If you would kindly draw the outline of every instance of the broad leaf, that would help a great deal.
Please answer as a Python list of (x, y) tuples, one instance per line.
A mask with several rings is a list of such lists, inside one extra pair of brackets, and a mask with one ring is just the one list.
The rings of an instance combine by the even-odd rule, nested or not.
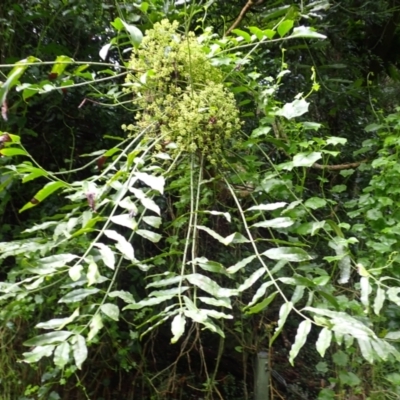
[(37, 336), (28, 340), (23, 343), (24, 346), (39, 346), (51, 344), (60, 343), (68, 339), (72, 334), (72, 332), (68, 331), (56, 331)]
[(27, 363), (37, 363), (41, 358), (51, 356), (55, 347), (54, 345), (48, 345), (44, 346), (38, 346), (34, 348), (31, 352), (27, 352), (23, 353), (24, 359), (23, 361)]
[(309, 38), (322, 39), (326, 39), (326, 36), (322, 34), (316, 32), (313, 28), (304, 26), (300, 26), (293, 29), (293, 33), (287, 38)]
[(320, 331), (317, 342), (316, 343), (316, 348), (321, 357), (324, 357), (326, 351), (330, 345), (331, 344), (332, 336), (332, 331), (329, 329), (325, 327)]
[(152, 231), (142, 229), (138, 229), (135, 233), (150, 241), (154, 243), (158, 243), (161, 239), (162, 237), (161, 235)]
[(186, 319), (185, 318), (180, 312), (179, 314), (175, 316), (172, 322), (171, 329), (173, 336), (171, 340), (171, 343), (176, 343), (183, 334), (185, 330)]
[(132, 262), (135, 258), (134, 257), (134, 250), (132, 246), (125, 238), (125, 237), (113, 230), (106, 230), (105, 229), (104, 234), (111, 239), (115, 240), (117, 242), (115, 246), (122, 254), (125, 257)]
[(54, 364), (59, 368), (62, 370), (69, 361), (70, 359), (69, 355), (71, 350), (70, 345), (66, 340), (65, 342), (64, 342), (57, 346), (54, 352)]
[(266, 251), (262, 254), (271, 259), (275, 260), (279, 260), (283, 259), (289, 262), (300, 262), (310, 260), (314, 258), (302, 249), (294, 247), (279, 247), (277, 248), (273, 248)]
[(289, 120), (302, 115), (308, 112), (309, 104), (306, 100), (302, 99), (297, 99), (290, 103), (286, 103), (281, 109), (276, 112), (276, 115), (282, 116)]
[(118, 306), (110, 303), (104, 303), (106, 304), (101, 305), (100, 310), (101, 308), (102, 313), (109, 317), (111, 319), (115, 321), (118, 321), (119, 319), (119, 310)]
[(286, 302), (280, 307), (279, 316), (277, 327), (274, 334), (270, 340), (268, 345), (272, 346), (276, 338), (278, 337), (282, 330), (284, 326), (288, 316), (293, 308), (293, 304), (290, 302)]
[(163, 176), (156, 176), (141, 172), (136, 172), (135, 175), (136, 177), (148, 186), (162, 194), (164, 193), (165, 180)]
[(306, 342), (307, 337), (311, 329), (312, 324), (310, 320), (309, 321), (308, 319), (301, 322), (298, 328), (294, 343), (293, 344), (290, 351), (289, 356), (289, 361), (293, 367), (294, 360), (297, 355)]
[(81, 335), (76, 335), (74, 338), (72, 346), (73, 354), (75, 361), (75, 363), (78, 369), (81, 369), (83, 362), (87, 359), (88, 353), (86, 342), (85, 338)]
[(61, 188), (68, 186), (63, 182), (61, 181), (55, 181), (47, 184), (38, 192), (36, 194), (32, 199), (32, 200), (24, 205), (18, 212), (22, 212), (26, 210), (36, 206), (53, 193)]
[(100, 289), (94, 288), (80, 288), (82, 289), (77, 289), (70, 292), (58, 300), (58, 303), (71, 303), (80, 301), (89, 296), (97, 293), (101, 290)]
[(115, 269), (115, 257), (114, 253), (110, 248), (110, 247), (102, 243), (98, 242), (94, 243), (94, 246), (99, 248), (99, 251), (102, 257), (102, 260), (107, 267), (113, 270)]

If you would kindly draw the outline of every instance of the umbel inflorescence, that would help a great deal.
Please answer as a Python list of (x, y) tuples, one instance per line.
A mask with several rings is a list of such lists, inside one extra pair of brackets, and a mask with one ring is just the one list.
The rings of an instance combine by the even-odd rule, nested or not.
[(193, 32), (183, 35), (177, 33), (178, 23), (164, 20), (155, 24), (153, 29), (147, 31), (140, 46), (132, 55), (129, 65), (131, 71), (127, 78), (128, 90), (133, 92), (135, 102), (140, 110), (136, 115), (137, 129), (147, 128), (147, 137), (154, 138), (162, 137), (165, 142), (174, 142), (177, 146), (177, 150), (191, 153), (200, 152), (214, 163), (232, 137), (240, 128), (239, 114), (233, 94), (228, 91), (223, 84), (223, 76), (220, 70), (213, 66)]

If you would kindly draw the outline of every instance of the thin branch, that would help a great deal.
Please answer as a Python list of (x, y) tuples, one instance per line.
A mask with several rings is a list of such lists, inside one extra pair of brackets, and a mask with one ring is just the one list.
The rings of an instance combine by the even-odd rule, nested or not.
[(245, 16), (250, 9), (253, 5), (258, 5), (263, 3), (265, 1), (263, 0), (256, 0), (258, 1), (252, 0), (248, 0), (248, 1), (241, 11), (239, 15), (235, 21), (227, 31), (226, 30), (225, 36), (227, 36), (238, 26)]
[(335, 171), (348, 169), (355, 168), (359, 167), (362, 163), (368, 162), (368, 160), (367, 159), (357, 162), (334, 165), (324, 165), (316, 163), (312, 164), (312, 168), (321, 169), (321, 170), (326, 169), (326, 170)]

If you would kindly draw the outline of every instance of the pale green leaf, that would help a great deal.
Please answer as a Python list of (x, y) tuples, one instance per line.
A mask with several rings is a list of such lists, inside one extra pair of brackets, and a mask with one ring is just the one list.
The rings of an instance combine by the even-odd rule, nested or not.
[(25, 352), (23, 353), (24, 359), (23, 361), (27, 363), (36, 363), (42, 358), (51, 356), (55, 347), (54, 345), (48, 345), (44, 346), (38, 346), (34, 348), (31, 352)]
[(221, 216), (225, 217), (225, 219), (229, 222), (231, 222), (231, 215), (227, 212), (222, 212), (211, 210), (213, 211), (203, 211), (206, 213), (213, 215), (217, 215), (217, 216), (221, 215)]
[(155, 228), (159, 228), (162, 222), (162, 220), (160, 217), (150, 216), (145, 216), (144, 218), (143, 216), (143, 221), (150, 226), (154, 227)]
[(366, 307), (370, 306), (369, 305), (369, 296), (372, 290), (368, 277), (361, 277), (360, 280), (360, 285), (361, 293), (360, 300), (362, 304)]
[(307, 208), (316, 209), (324, 207), (327, 203), (325, 199), (320, 198), (316, 197), (312, 197), (308, 199), (307, 200), (304, 204)]
[(150, 307), (164, 302), (165, 301), (169, 300), (175, 296), (173, 295), (166, 295), (168, 296), (153, 297), (149, 299), (142, 300), (139, 302), (132, 304), (127, 305), (124, 309), (124, 310), (129, 309), (140, 309), (144, 307)]
[(61, 188), (66, 187), (67, 187), (67, 184), (61, 181), (54, 181), (45, 185), (41, 190), (37, 192), (32, 200), (24, 205), (18, 212), (22, 212), (35, 206), (40, 203), (53, 193)]
[(134, 260), (134, 250), (131, 244), (120, 234), (113, 230), (106, 230), (105, 229), (104, 234), (111, 239), (115, 240), (117, 242), (115, 246), (122, 254), (125, 257), (129, 260), (132, 261)]
[(97, 264), (92, 260), (89, 264), (88, 269), (88, 271), (86, 275), (88, 282), (88, 286), (90, 286), (98, 282), (100, 275)]
[(209, 260), (205, 257), (199, 257), (197, 258), (196, 258), (192, 261), (190, 263), (197, 265), (204, 270), (211, 272), (217, 273), (226, 274), (226, 270), (224, 266), (221, 264), (217, 262)]
[(388, 299), (397, 305), (400, 306), (400, 296), (399, 298), (400, 288), (398, 287), (391, 287), (393, 288), (389, 288), (386, 293)]
[(291, 226), (294, 224), (294, 220), (288, 217), (277, 217), (279, 218), (274, 218), (276, 219), (262, 221), (254, 224), (252, 227), (273, 228), (286, 228)]
[(24, 346), (40, 346), (44, 345), (60, 343), (68, 339), (72, 334), (72, 332), (68, 331), (56, 331), (52, 332), (40, 335), (37, 336), (28, 340), (23, 343)]
[(141, 31), (135, 26), (127, 23), (121, 19), (117, 18), (118, 19), (119, 19), (125, 29), (129, 34), (133, 44), (137, 47), (139, 46), (143, 38), (143, 35)]
[(221, 298), (217, 299), (209, 297), (203, 297), (202, 296), (198, 297), (199, 300), (209, 305), (216, 307), (225, 307), (231, 309), (232, 307), (231, 303), (229, 298)]
[(233, 290), (222, 288), (214, 281), (207, 276), (196, 273), (185, 276), (185, 278), (191, 284), (196, 286), (206, 292), (217, 298), (224, 298), (229, 297), (238, 293), (236, 290)]
[(115, 257), (114, 253), (109, 246), (99, 242), (95, 242), (97, 243), (94, 243), (94, 246), (98, 248), (102, 258), (102, 260), (107, 267), (113, 270), (115, 269)]
[(171, 329), (173, 336), (171, 340), (171, 343), (176, 343), (183, 334), (185, 330), (186, 319), (185, 319), (184, 315), (180, 314), (179, 314), (174, 317), (174, 318), (172, 322)]
[(89, 326), (90, 328), (87, 339), (89, 343), (94, 337), (95, 337), (102, 328), (103, 326), (103, 322), (100, 313), (96, 313), (98, 314), (95, 314), (91, 321)]
[(71, 280), (75, 282), (79, 280), (81, 276), (81, 273), (83, 269), (83, 266), (79, 264), (77, 264), (70, 268), (69, 268), (68, 272), (71, 279)]
[(116, 215), (111, 217), (110, 220), (114, 223), (118, 225), (126, 227), (133, 230), (137, 228), (137, 224), (136, 219), (132, 218), (130, 214), (119, 214), (121, 215)]
[[(275, 298), (278, 293), (279, 292), (275, 291), (262, 300), (261, 302), (254, 305), (248, 308), (248, 311), (247, 309), (246, 314), (255, 314), (260, 312), (264, 310)], [(250, 304), (254, 304), (253, 300)]]
[(296, 167), (310, 167), (317, 161), (321, 158), (321, 153), (319, 152), (313, 152), (311, 153), (300, 153), (296, 154), (293, 158), (293, 165)]
[(272, 281), (266, 281), (268, 282), (264, 282), (257, 290), (251, 301), (246, 308), (254, 305), (259, 299), (265, 295), (267, 288), (274, 284), (274, 282)]
[(159, 215), (161, 214), (160, 208), (159, 207), (152, 199), (145, 197), (143, 198), (140, 199), (140, 200), (142, 204), (145, 208), (150, 210), (154, 212)]
[(307, 38), (322, 39), (326, 39), (326, 36), (322, 34), (316, 32), (313, 28), (304, 26), (300, 26), (293, 29), (293, 33), (287, 38), (293, 39), (291, 38)]
[(321, 357), (324, 357), (326, 351), (330, 345), (331, 344), (332, 336), (332, 331), (325, 327), (320, 331), (316, 344), (316, 348)]
[(136, 177), (148, 186), (162, 194), (164, 193), (165, 180), (163, 176), (156, 176), (141, 172), (136, 172), (135, 175)]
[(106, 304), (102, 304), (100, 308), (103, 314), (104, 314), (111, 319), (115, 321), (118, 321), (119, 319), (119, 309), (117, 305), (109, 303), (104, 303)]
[(222, 319), (233, 319), (233, 316), (225, 313), (210, 309), (205, 309), (207, 310), (201, 310), (204, 311), (209, 317), (213, 318), (218, 319), (224, 318)]
[(113, 298), (118, 297), (127, 303), (133, 303), (135, 302), (133, 297), (131, 293), (123, 290), (118, 290), (120, 291), (114, 291), (109, 293), (109, 297)]
[(71, 303), (80, 301), (89, 296), (97, 293), (101, 290), (100, 289), (94, 288), (82, 288), (71, 291), (64, 296), (59, 299), (57, 303)]
[(379, 314), (383, 306), (385, 299), (386, 296), (385, 291), (380, 285), (377, 289), (376, 298), (375, 296), (374, 303), (374, 311), (376, 315), (380, 315)]
[(328, 137), (326, 141), (327, 144), (329, 144), (335, 145), (339, 144), (343, 145), (347, 143), (347, 139), (345, 138), (340, 137), (336, 137), (332, 136), (334, 137)]
[(372, 364), (374, 361), (374, 351), (373, 351), (370, 338), (362, 337), (357, 338), (357, 339), (361, 352), (363, 356), (368, 362)]
[(161, 239), (162, 237), (161, 235), (152, 231), (142, 229), (138, 229), (135, 233), (150, 241), (154, 243), (158, 243)]
[(57, 330), (61, 329), (68, 324), (74, 320), (75, 320), (75, 318), (79, 316), (79, 308), (77, 308), (71, 315), (71, 316), (64, 318), (58, 318), (52, 319), (46, 322), (43, 322), (39, 323), (35, 326), (36, 328), (45, 329), (52, 329)]
[(253, 206), (246, 210), (247, 211), (269, 211), (274, 210), (285, 207), (288, 204), (285, 202), (276, 202), (278, 203), (261, 204), (254, 206)]
[(261, 267), (250, 275), (250, 277), (245, 280), (245, 282), (239, 286), (238, 291), (241, 292), (249, 288), (261, 277), (266, 273), (266, 269), (263, 267)]
[(262, 254), (271, 259), (275, 260), (279, 260), (283, 259), (289, 262), (300, 262), (310, 260), (314, 258), (302, 249), (295, 247), (279, 247), (277, 248), (273, 248), (266, 251)]
[(75, 363), (78, 369), (81, 369), (83, 363), (86, 359), (88, 355), (88, 352), (85, 338), (81, 335), (77, 335), (72, 339), (74, 339), (74, 343), (72, 345), (73, 354), (75, 361)]
[(294, 343), (292, 345), (289, 355), (289, 361), (292, 366), (293, 366), (294, 360), (297, 355), (306, 342), (307, 337), (310, 331), (312, 326), (311, 321), (307, 319), (301, 322), (298, 328)]
[(290, 302), (286, 302), (280, 307), (279, 316), (279, 317), (276, 329), (274, 334), (270, 340), (269, 346), (273, 346), (272, 345), (281, 332), (284, 326), (288, 316), (293, 308), (293, 304)]
[(226, 269), (229, 274), (233, 274), (243, 268), (256, 258), (255, 254), (240, 261), (234, 265)]
[(309, 104), (306, 100), (302, 99), (297, 99), (290, 103), (286, 103), (281, 109), (276, 112), (276, 115), (282, 116), (289, 120), (302, 115), (308, 112)]
[(70, 348), (70, 344), (66, 341), (57, 346), (54, 352), (54, 363), (58, 368), (62, 370), (69, 361)]

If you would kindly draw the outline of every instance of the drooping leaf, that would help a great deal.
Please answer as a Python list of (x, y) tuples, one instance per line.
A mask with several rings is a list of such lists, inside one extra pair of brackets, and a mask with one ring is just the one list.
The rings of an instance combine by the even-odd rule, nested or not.
[(164, 193), (165, 179), (163, 176), (156, 176), (141, 172), (138, 172), (134, 174), (136, 177), (148, 186), (162, 194)]
[(293, 304), (290, 302), (286, 302), (280, 307), (278, 323), (274, 334), (270, 340), (269, 345), (272, 346), (272, 345), (281, 332), (284, 326), (288, 316), (293, 308)]
[[(247, 309), (246, 314), (255, 314), (260, 312), (264, 310), (275, 298), (278, 293), (279, 292), (275, 291), (262, 300), (261, 302), (256, 304), (252, 306)], [(253, 300), (250, 304), (254, 304)]]
[(143, 221), (150, 226), (155, 227), (153, 228), (158, 228), (161, 226), (162, 220), (160, 217), (150, 216), (145, 216), (144, 218), (143, 216)]
[(61, 181), (54, 181), (47, 184), (38, 192), (36, 194), (32, 199), (32, 200), (24, 205), (18, 212), (22, 212), (33, 207), (37, 205), (53, 193), (61, 188), (68, 186), (63, 182)]
[(296, 167), (310, 167), (317, 161), (321, 158), (321, 153), (319, 152), (313, 152), (311, 153), (299, 153), (294, 156), (293, 161), (293, 165)]
[(77, 335), (73, 338), (74, 340), (72, 346), (73, 354), (75, 362), (76, 365), (78, 369), (81, 369), (83, 363), (87, 358), (88, 355), (88, 351), (85, 338), (81, 335)]
[(174, 318), (172, 322), (171, 329), (173, 336), (171, 339), (171, 343), (176, 343), (183, 334), (185, 330), (186, 319), (185, 318), (181, 313), (178, 313)]
[(70, 359), (69, 356), (71, 348), (70, 349), (70, 344), (66, 341), (57, 346), (54, 352), (54, 363), (58, 368), (63, 369)]
[(42, 358), (51, 356), (54, 350), (55, 346), (56, 345), (46, 345), (44, 346), (36, 346), (32, 351), (23, 353), (24, 359), (23, 361), (27, 363), (36, 363)]
[(125, 29), (129, 34), (133, 44), (137, 47), (138, 46), (139, 46), (143, 38), (143, 35), (141, 31), (135, 26), (127, 23), (121, 19), (120, 20), (120, 21)]
[(74, 63), (73, 59), (67, 56), (63, 55), (59, 56), (57, 56), (57, 57), (50, 73), (50, 74), (52, 76), (52, 80), (60, 76), (64, 71), (69, 64)]
[(110, 247), (100, 242), (97, 242), (93, 245), (98, 248), (99, 248), (99, 251), (102, 257), (102, 260), (107, 267), (113, 270), (115, 269), (115, 257), (114, 253), (110, 248)]
[(124, 310), (129, 309), (134, 309), (132, 310), (140, 309), (144, 307), (150, 307), (164, 302), (165, 301), (169, 300), (175, 296), (171, 294), (166, 296), (153, 297), (149, 299), (145, 299), (133, 304), (130, 304), (125, 307), (124, 306)]
[(247, 257), (234, 265), (226, 269), (229, 274), (233, 274), (243, 268), (256, 258), (255, 254), (251, 256)]
[(261, 277), (267, 272), (265, 268), (263, 267), (261, 267), (250, 275), (250, 277), (249, 277), (239, 286), (238, 291), (241, 292), (249, 288)]
[(95, 337), (102, 328), (103, 326), (103, 321), (100, 313), (96, 313), (98, 314), (95, 314), (91, 321), (89, 326), (90, 328), (87, 339), (89, 343), (94, 337)]
[(310, 320), (308, 320), (308, 319), (301, 322), (298, 328), (294, 343), (292, 345), (289, 355), (289, 361), (293, 367), (294, 360), (295, 358), (298, 354), (300, 350), (304, 345), (306, 343), (307, 337), (311, 329), (312, 324)]
[(136, 220), (132, 217), (130, 213), (125, 214), (115, 215), (110, 218), (112, 222), (118, 225), (126, 227), (130, 229), (134, 230), (137, 228), (137, 224)]
[(125, 257), (132, 262), (135, 258), (134, 257), (134, 250), (132, 246), (125, 238), (125, 237), (113, 230), (106, 230), (105, 229), (104, 234), (111, 239), (115, 240), (117, 242), (115, 246), (122, 254)]
[(285, 207), (288, 204), (285, 202), (276, 202), (278, 203), (261, 204), (254, 206), (253, 206), (246, 210), (247, 211), (270, 211), (281, 208)]
[(292, 29), (294, 22), (293, 20), (285, 20), (281, 22), (278, 27), (277, 30), (281, 38), (282, 37), (284, 36)]
[(199, 300), (209, 305), (216, 307), (225, 307), (231, 309), (232, 307), (231, 303), (229, 298), (221, 298), (217, 299), (209, 297), (203, 297), (202, 296), (198, 297)]
[(377, 289), (376, 298), (375, 296), (374, 305), (374, 311), (376, 315), (380, 315), (379, 314), (383, 306), (385, 299), (386, 296), (385, 291), (380, 285)]
[(316, 348), (321, 357), (324, 357), (326, 351), (330, 345), (331, 344), (332, 336), (332, 331), (325, 327), (320, 331), (316, 344)]
[(193, 285), (194, 285), (208, 293), (217, 298), (221, 298), (229, 297), (235, 294), (237, 294), (237, 290), (226, 289), (219, 286), (215, 281), (208, 277), (202, 274), (194, 273), (195, 274), (186, 275), (185, 278), (187, 280)]
[(71, 316), (64, 318), (58, 318), (52, 319), (46, 322), (37, 323), (36, 328), (45, 329), (52, 329), (57, 330), (61, 329), (74, 320), (75, 320), (75, 318), (79, 316), (79, 308), (77, 308), (71, 315)]
[(104, 303), (106, 304), (101, 305), (100, 310), (101, 308), (102, 313), (109, 317), (111, 319), (115, 321), (118, 321), (119, 319), (119, 309), (117, 305), (109, 303)]

